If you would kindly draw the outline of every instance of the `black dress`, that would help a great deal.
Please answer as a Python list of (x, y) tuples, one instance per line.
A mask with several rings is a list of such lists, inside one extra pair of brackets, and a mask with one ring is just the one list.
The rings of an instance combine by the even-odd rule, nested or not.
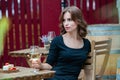
[(53, 66), (53, 69), (51, 69), (56, 71), (56, 72), (54, 77), (46, 80), (77, 80), (78, 78), (78, 76), (81, 70), (82, 66), (87, 58), (88, 53), (91, 51), (91, 47), (90, 43), (88, 39), (83, 38), (84, 44), (85, 45), (81, 48), (76, 49), (74, 48), (70, 48), (65, 45), (63, 41), (63, 37), (60, 35), (61, 36), (56, 36), (58, 37), (54, 38), (50, 46), (49, 54), (46, 62), (52, 66)]

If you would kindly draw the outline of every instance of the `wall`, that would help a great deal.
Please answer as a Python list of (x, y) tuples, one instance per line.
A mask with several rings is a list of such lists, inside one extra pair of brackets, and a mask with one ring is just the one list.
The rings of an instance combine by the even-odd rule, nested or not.
[(43, 34), (47, 34), (48, 31), (55, 31), (58, 36), (60, 30), (59, 29), (58, 24), (59, 26), (59, 17), (61, 10), (61, 1), (59, 0), (51, 0), (45, 1), (47, 0), (41, 0), (41, 10), (40, 8), (41, 12), (41, 36)]

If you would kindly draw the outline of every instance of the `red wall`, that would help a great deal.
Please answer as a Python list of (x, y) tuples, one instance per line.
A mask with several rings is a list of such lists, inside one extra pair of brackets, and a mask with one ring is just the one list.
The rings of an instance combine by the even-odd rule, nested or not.
[(58, 24), (59, 26), (59, 16), (61, 11), (60, 7), (61, 9), (60, 5), (61, 7), (60, 3), (62, 2), (59, 0), (51, 0), (45, 1), (47, 0), (41, 0), (41, 10), (40, 8), (41, 12), (41, 36), (43, 34), (47, 34), (48, 31), (55, 31), (58, 36), (60, 30), (59, 29)]
[[(83, 8), (79, 7), (81, 6), (81, 4), (79, 0), (75, 0), (78, 2), (76, 6), (78, 6), (82, 11), (86, 21), (87, 21), (88, 24), (109, 24), (114, 23), (112, 24), (118, 23), (118, 12), (116, 6), (116, 1), (114, 0), (95, 0), (96, 5), (96, 9), (94, 11), (92, 7), (93, 5), (93, 0), (89, 0), (90, 4), (89, 2), (90, 6), (88, 11), (87, 8), (87, 0), (83, 0), (82, 7)], [(58, 36), (59, 33), (59, 26), (58, 28), (59, 20), (59, 16), (61, 11), (60, 7), (61, 9), (61, 0), (51, 0), (45, 1), (47, 0), (41, 0), (41, 23), (40, 21), (41, 25), (41, 35), (43, 34), (47, 34), (47, 32), (51, 30), (55, 31)], [(74, 5), (74, 0), (70, 0), (70, 5)], [(65, 0), (66, 2), (67, 5), (67, 0)]]

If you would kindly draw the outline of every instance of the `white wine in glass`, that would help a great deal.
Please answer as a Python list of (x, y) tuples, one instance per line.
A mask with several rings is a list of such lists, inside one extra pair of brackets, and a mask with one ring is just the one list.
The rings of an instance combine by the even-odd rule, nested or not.
[[(37, 61), (39, 61), (41, 57), (41, 54), (39, 52), (39, 47), (37, 46), (30, 46), (30, 59), (32, 62), (33, 63), (37, 63)], [(38, 69), (33, 68), (35, 69), (31, 72), (37, 73), (38, 71)]]

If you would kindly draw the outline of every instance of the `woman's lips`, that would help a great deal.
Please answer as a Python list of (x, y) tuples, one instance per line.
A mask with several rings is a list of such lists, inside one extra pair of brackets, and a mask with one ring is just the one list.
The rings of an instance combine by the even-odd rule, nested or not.
[(66, 30), (69, 30), (71, 28), (69, 27), (65, 27)]

